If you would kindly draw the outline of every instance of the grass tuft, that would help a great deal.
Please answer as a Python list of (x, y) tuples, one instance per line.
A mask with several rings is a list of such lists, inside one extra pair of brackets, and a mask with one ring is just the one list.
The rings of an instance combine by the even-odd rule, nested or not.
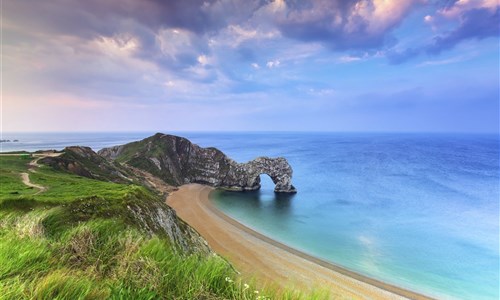
[(106, 299), (109, 295), (109, 289), (104, 288), (99, 288), (92, 279), (81, 273), (74, 274), (68, 270), (61, 269), (50, 273), (36, 281), (30, 296), (34, 299), (84, 299)]

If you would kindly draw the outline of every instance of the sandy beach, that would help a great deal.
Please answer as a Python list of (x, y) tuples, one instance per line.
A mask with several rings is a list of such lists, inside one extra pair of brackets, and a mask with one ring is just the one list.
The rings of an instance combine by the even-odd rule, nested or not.
[(356, 273), (311, 256), (273, 240), (243, 225), (219, 211), (208, 198), (213, 188), (196, 184), (189, 184), (181, 187), (167, 197), (167, 204), (174, 208), (179, 216), (199, 232), (207, 241), (214, 251), (229, 261), (241, 273), (244, 278), (258, 278), (259, 282), (269, 285), (283, 287), (295, 287), (305, 291), (319, 288), (330, 291), (332, 298), (345, 299), (430, 299), (430, 298)]

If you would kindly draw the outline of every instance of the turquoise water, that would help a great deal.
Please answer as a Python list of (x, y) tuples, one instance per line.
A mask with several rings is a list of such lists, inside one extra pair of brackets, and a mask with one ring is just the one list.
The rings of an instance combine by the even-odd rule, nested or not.
[(275, 135), (246, 137), (228, 136), (212, 143), (239, 161), (245, 161), (259, 155), (286, 156), (294, 169), (294, 184), (300, 193), (292, 197), (275, 197), (271, 180), (265, 175), (260, 176), (265, 182), (261, 191), (244, 193), (221, 192), (215, 200), (218, 207), (229, 215), (249, 226), (289, 245), (321, 258), (367, 275), (436, 297), (446, 299), (499, 299), (499, 141), (497, 136), (399, 134), (279, 134)]
[[(442, 299), (499, 299), (499, 137), (494, 135), (396, 134), (272, 133), (177, 133), (204, 147), (215, 146), (237, 161), (244, 162), (262, 155), (287, 157), (294, 170), (293, 182), (299, 192), (293, 197), (275, 197), (271, 180), (262, 174), (263, 188), (257, 192), (237, 193), (221, 192), (214, 201), (220, 209), (241, 222), (273, 238), (308, 253), (364, 274)], [(90, 145), (94, 150), (148, 137), (151, 133), (142, 133), (4, 134), (3, 139), (19, 139), (20, 143), (2, 143), (2, 151), (49, 149), (62, 149), (65, 145)]]

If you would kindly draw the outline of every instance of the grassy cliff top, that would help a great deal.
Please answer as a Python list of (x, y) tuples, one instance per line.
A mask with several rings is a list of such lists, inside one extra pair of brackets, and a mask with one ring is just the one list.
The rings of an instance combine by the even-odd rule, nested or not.
[(0, 155), (0, 299), (200, 299), (329, 299), (321, 294), (305, 296), (297, 291), (257, 290), (254, 285), (243, 282), (228, 263), (210, 250), (203, 239), (189, 226), (177, 217), (174, 211), (166, 205), (160, 194), (142, 186), (132, 172), (104, 159), (85, 147), (67, 148), (63, 154), (23, 153), (16, 155)]
[[(196, 247), (195, 237), (186, 224), (178, 219), (156, 194), (139, 185), (109, 182), (87, 178), (37, 164), (30, 155), (17, 156), (0, 156), (0, 299), (237, 299), (255, 299), (250, 291), (234, 281), (234, 272), (226, 262), (217, 256), (207, 255), (202, 251), (183, 251), (178, 238), (184, 237)], [(174, 219), (171, 224), (160, 224), (153, 216), (162, 210)], [(176, 226), (177, 235), (171, 236), (169, 230), (160, 226)], [(29, 183), (44, 189), (26, 185), (23, 181), (23, 174), (27, 174)]]

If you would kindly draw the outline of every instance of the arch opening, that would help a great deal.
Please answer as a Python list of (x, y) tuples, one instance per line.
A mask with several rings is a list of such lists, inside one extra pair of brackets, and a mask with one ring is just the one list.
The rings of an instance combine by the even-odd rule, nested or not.
[(265, 173), (263, 173), (258, 176), (258, 180), (260, 187), (260, 191), (265, 194), (274, 192), (276, 186), (276, 182), (272, 179), (272, 177)]

